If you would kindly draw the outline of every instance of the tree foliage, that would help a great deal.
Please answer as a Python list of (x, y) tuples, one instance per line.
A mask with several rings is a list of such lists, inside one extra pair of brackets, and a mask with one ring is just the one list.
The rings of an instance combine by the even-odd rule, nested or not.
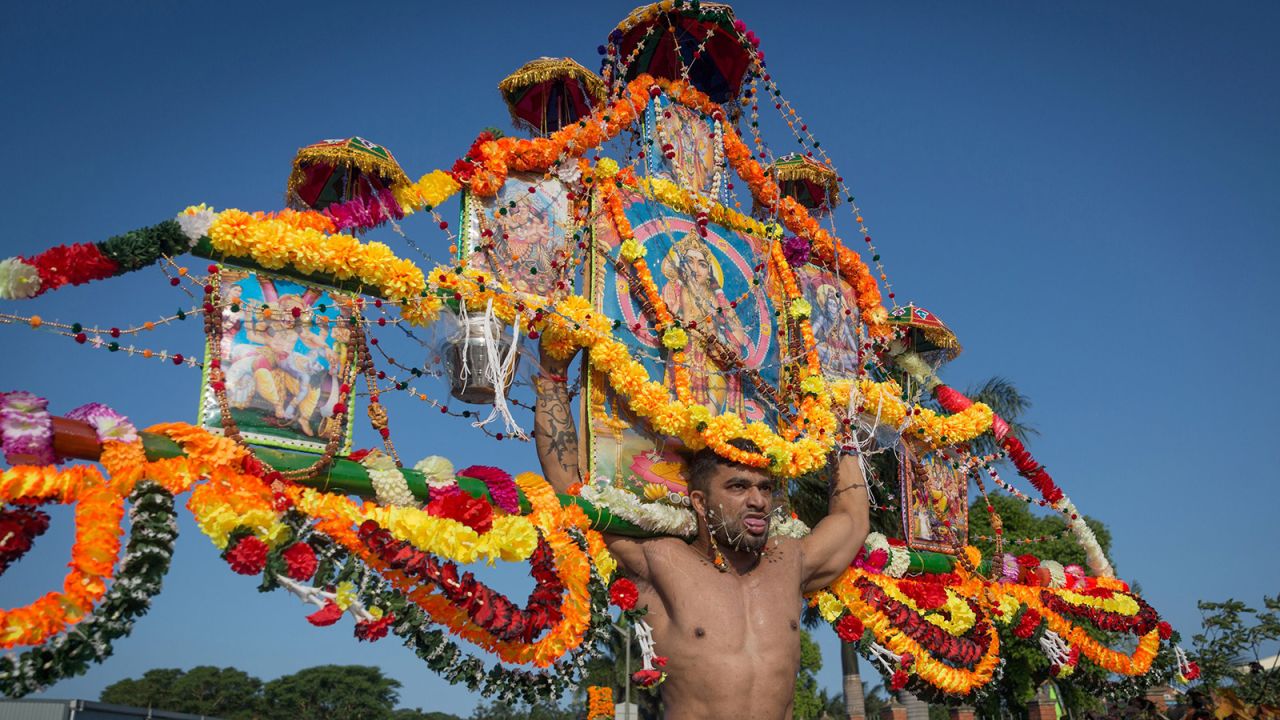
[(395, 710), (400, 682), (385, 675), (376, 667), (327, 665), (310, 668), (266, 683), (236, 668), (196, 667), (188, 671), (170, 668), (148, 670), (140, 679), (124, 679), (105, 688), (100, 696), (102, 702), (238, 720), (265, 720), (340, 717), (349, 720), (460, 720), (454, 715), (405, 709)]
[(1265, 668), (1261, 662), (1266, 648), (1274, 648), (1280, 637), (1280, 594), (1273, 597), (1263, 597), (1264, 608), (1261, 612), (1240, 601), (1229, 599), (1224, 602), (1202, 601), (1197, 604), (1202, 614), (1202, 632), (1193, 635), (1194, 658), (1201, 669), (1200, 686), (1211, 693), (1228, 687), (1245, 704), (1280, 706), (1280, 670), (1273, 665)]
[[(990, 515), (987, 509), (987, 499), (1003, 523), (1004, 552), (1017, 554), (1030, 552), (1042, 559), (1050, 559), (1065, 564), (1085, 565), (1085, 554), (1072, 535), (1066, 532), (1068, 528), (1066, 521), (1059, 515), (1035, 515), (1029, 509), (1030, 503), (1007, 494), (993, 492), (985, 499), (980, 496), (971, 504), (968, 517), (970, 540), (982, 553), (984, 558), (995, 557), (995, 545), (993, 541), (981, 539), (977, 536), (994, 537)], [(1111, 533), (1103, 523), (1086, 515), (1083, 519), (1093, 531), (1104, 554), (1110, 559)], [(1010, 544), (1011, 540), (1048, 536), (1049, 540), (1028, 546)]]
[(797, 720), (816, 720), (822, 717), (830, 700), (818, 685), (816, 674), (822, 667), (822, 657), (820, 648), (807, 631), (802, 629), (800, 633), (800, 667), (795, 686), (793, 706), (793, 717)]
[(576, 720), (580, 714), (571, 709), (565, 709), (554, 703), (546, 702), (541, 702), (533, 704), (511, 704), (495, 701), (488, 704), (481, 703), (471, 715), (470, 720)]
[(381, 720), (390, 714), (398, 699), (399, 681), (384, 676), (379, 668), (364, 666), (347, 666), (325, 665), (305, 669), (294, 674), (271, 681), (263, 690), (272, 717), (281, 719), (304, 717), (340, 717), (352, 720)]

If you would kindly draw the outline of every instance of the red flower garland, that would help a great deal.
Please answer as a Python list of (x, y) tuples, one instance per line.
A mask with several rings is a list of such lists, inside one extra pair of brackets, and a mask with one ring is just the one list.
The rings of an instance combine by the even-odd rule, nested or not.
[(43, 534), (49, 528), (49, 516), (42, 511), (32, 507), (21, 507), (0, 512), (0, 576), (6, 571), (9, 565), (22, 557), (32, 546), (34, 538)]
[(536, 584), (524, 609), (519, 608), (514, 602), (475, 579), (471, 573), (459, 575), (457, 566), (451, 562), (444, 562), (415, 548), (409, 543), (395, 540), (393, 535), (369, 519), (360, 526), (358, 536), (369, 550), (393, 568), (401, 571), (407, 576), (434, 584), (445, 598), (468, 614), (473, 622), (500, 640), (530, 643), (544, 631), (560, 621), (563, 616), (559, 605), (565, 588), (555, 571), (554, 552), (542, 536), (530, 559), (531, 572)]
[(1030, 639), (1042, 622), (1042, 617), (1038, 611), (1033, 608), (1027, 608), (1023, 613), (1018, 623), (1013, 630), (1013, 634), (1019, 638), (1024, 639)]
[(1138, 604), (1138, 612), (1132, 616), (1128, 616), (1110, 612), (1094, 607), (1076, 605), (1065, 600), (1048, 590), (1041, 591), (1041, 599), (1046, 608), (1058, 614), (1085, 620), (1102, 630), (1131, 633), (1137, 636), (1145, 635), (1157, 627), (1160, 620), (1155, 610), (1141, 598), (1134, 595), (1127, 595)]
[(880, 588), (864, 577), (857, 580), (855, 585), (867, 604), (883, 613), (897, 629), (920, 645), (935, 658), (956, 666), (971, 670), (984, 656), (984, 647), (970, 638), (987, 639), (991, 628), (974, 602), (966, 600), (978, 618), (965, 636), (958, 637), (927, 621), (919, 614), (904, 604), (890, 597)]
[(110, 278), (119, 273), (119, 267), (115, 262), (103, 254), (97, 244), (89, 243), (56, 246), (30, 258), (23, 257), (22, 261), (36, 268), (41, 281), (39, 294), (67, 285), (81, 285), (92, 281)]

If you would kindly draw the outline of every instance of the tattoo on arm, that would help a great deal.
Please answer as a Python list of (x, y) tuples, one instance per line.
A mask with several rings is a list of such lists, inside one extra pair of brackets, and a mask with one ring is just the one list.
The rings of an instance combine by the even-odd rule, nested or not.
[(535, 437), (539, 458), (548, 481), (562, 491), (579, 479), (578, 444), (577, 432), (571, 412), (567, 391), (563, 384), (538, 378), (539, 390), (535, 415)]

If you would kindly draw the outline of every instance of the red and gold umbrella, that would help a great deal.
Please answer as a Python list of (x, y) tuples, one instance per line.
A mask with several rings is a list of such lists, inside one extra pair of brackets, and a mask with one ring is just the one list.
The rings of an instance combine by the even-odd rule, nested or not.
[(829, 212), (839, 203), (839, 179), (835, 171), (823, 163), (803, 155), (791, 153), (776, 160), (766, 168), (778, 184), (783, 195), (791, 197), (805, 207), (819, 213)]
[(544, 134), (553, 132), (590, 114), (605, 97), (604, 82), (595, 74), (570, 58), (552, 58), (542, 57), (529, 62), (501, 81), (498, 87), (516, 124)]
[(936, 315), (925, 309), (911, 304), (889, 313), (888, 325), (904, 328), (911, 349), (932, 365), (937, 365), (952, 360), (961, 353), (962, 348), (956, 336)]
[(623, 59), (635, 58), (627, 67), (623, 80), (628, 81), (641, 74), (670, 79), (683, 79), (685, 67), (689, 81), (715, 103), (725, 103), (738, 98), (746, 74), (752, 63), (754, 35), (743, 34), (746, 26), (735, 20), (732, 8), (722, 3), (661, 3), (638, 8), (619, 24), (610, 38)]

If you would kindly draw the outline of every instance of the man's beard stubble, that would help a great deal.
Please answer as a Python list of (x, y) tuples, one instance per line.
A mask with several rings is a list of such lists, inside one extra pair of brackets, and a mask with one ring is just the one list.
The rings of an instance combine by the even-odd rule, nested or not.
[(708, 529), (718, 543), (741, 552), (761, 553), (766, 545), (770, 536), (771, 522), (771, 514), (766, 513), (764, 518), (766, 525), (765, 531), (759, 536), (753, 535), (748, 532), (741, 517), (737, 518), (732, 521), (723, 517), (722, 511), (709, 509), (707, 513)]

